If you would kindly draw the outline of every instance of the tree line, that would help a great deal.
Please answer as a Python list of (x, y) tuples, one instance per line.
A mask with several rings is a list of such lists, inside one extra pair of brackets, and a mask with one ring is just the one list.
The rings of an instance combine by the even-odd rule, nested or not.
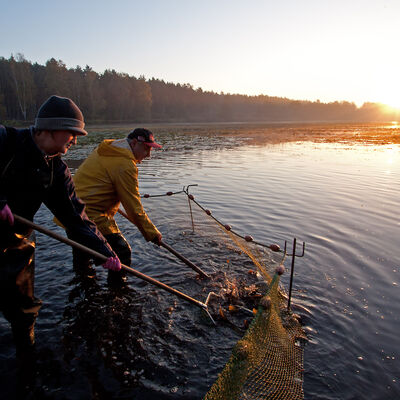
[(398, 113), (377, 103), (364, 103), (363, 107), (357, 107), (353, 102), (339, 101), (327, 103), (291, 99), (264, 95), (252, 96), (204, 91), (189, 84), (176, 84), (153, 78), (146, 80), (144, 76), (135, 77), (127, 74), (108, 69), (99, 74), (90, 67), (67, 68), (63, 61), (52, 58), (43, 65), (26, 60), (23, 55), (18, 54), (9, 58), (0, 57), (0, 121), (33, 121), (39, 107), (49, 96), (55, 94), (73, 99), (81, 109), (87, 122), (254, 122), (303, 121), (344, 121), (375, 122), (395, 119), (399, 117)]

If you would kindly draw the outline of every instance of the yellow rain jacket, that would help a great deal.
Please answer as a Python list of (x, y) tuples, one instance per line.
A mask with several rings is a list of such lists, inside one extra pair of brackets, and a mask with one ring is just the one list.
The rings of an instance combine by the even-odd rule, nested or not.
[(147, 241), (152, 240), (160, 233), (148, 217), (142, 206), (138, 186), (138, 170), (135, 159), (126, 139), (122, 140), (104, 140), (89, 156), (80, 166), (74, 176), (74, 180), (77, 195), (86, 203), (86, 212), (90, 220), (94, 221), (103, 235), (120, 232), (114, 217), (121, 203), (130, 219), (138, 228)]

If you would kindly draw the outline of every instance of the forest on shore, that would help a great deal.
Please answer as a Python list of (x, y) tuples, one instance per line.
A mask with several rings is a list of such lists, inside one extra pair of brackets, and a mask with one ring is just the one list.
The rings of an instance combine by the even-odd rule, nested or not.
[(52, 58), (43, 65), (26, 60), (22, 54), (8, 58), (0, 57), (0, 122), (11, 121), (33, 121), (40, 105), (51, 95), (55, 94), (73, 99), (81, 109), (87, 122), (279, 122), (374, 122), (396, 120), (400, 117), (399, 111), (377, 103), (365, 103), (359, 108), (355, 103), (344, 101), (325, 103), (318, 101), (295, 100), (265, 95), (252, 96), (204, 91), (189, 84), (172, 83), (154, 78), (147, 79), (143, 76), (136, 77), (113, 70), (106, 70), (100, 74), (96, 72), (90, 67), (67, 68), (63, 61)]

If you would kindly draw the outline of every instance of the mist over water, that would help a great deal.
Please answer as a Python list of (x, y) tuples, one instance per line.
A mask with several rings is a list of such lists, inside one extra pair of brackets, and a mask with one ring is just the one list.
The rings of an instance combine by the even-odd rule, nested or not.
[[(195, 184), (190, 190), (198, 201), (212, 211), (214, 216), (243, 235), (251, 234), (258, 242), (284, 244), (286, 239), (290, 253), (293, 239), (297, 238), (297, 252), (301, 253), (301, 243), (306, 242), (305, 256), (296, 259), (292, 307), (301, 316), (310, 341), (305, 347), (304, 362), (305, 373), (304, 390), (306, 399), (396, 399), (400, 397), (400, 366), (398, 341), (400, 306), (398, 301), (400, 265), (398, 246), (400, 222), (398, 216), (398, 195), (400, 187), (400, 146), (298, 142), (269, 145), (252, 144), (250, 131), (248, 136), (157, 134), (165, 147), (140, 166), (139, 180), (141, 193), (157, 194), (181, 190), (184, 185)], [(57, 399), (88, 398), (94, 393), (104, 393), (111, 398), (148, 398), (201, 399), (216, 379), (226, 362), (234, 345), (244, 333), (225, 326), (209, 327), (200, 312), (188, 305), (132, 277), (130, 291), (114, 297), (107, 289), (104, 272), (99, 269), (95, 286), (85, 287), (74, 281), (70, 249), (38, 234), (36, 294), (46, 302), (40, 312), (36, 329), (44, 393)], [(143, 198), (143, 205), (166, 239), (195, 263), (201, 263), (206, 271), (213, 272), (216, 265), (227, 261), (224, 251), (187, 234), (191, 228), (186, 205), (168, 200), (159, 202)], [(190, 271), (160, 249), (146, 243), (136, 229), (118, 217), (117, 222), (133, 248), (133, 267), (204, 301), (204, 284), (197, 282)], [(15, 364), (10, 330), (5, 320), (0, 318), (0, 374), (5, 393), (12, 393), (15, 382)], [(69, 160), (78, 160), (92, 148), (93, 143), (70, 150)], [(43, 207), (34, 221), (54, 229), (49, 212)], [(231, 273), (236, 277), (248, 270), (238, 263)], [(282, 277), (282, 283), (287, 289), (289, 273)], [(284, 263), (289, 272), (290, 258)], [(102, 334), (96, 336), (93, 326)]]

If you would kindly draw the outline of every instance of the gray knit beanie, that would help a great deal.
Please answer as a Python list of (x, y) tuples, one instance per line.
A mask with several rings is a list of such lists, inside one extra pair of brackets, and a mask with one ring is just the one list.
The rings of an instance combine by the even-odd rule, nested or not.
[(38, 130), (65, 130), (72, 131), (79, 135), (87, 135), (87, 133), (84, 129), (85, 124), (83, 114), (75, 103), (70, 99), (53, 95), (42, 104), (37, 114), (34, 127)]

